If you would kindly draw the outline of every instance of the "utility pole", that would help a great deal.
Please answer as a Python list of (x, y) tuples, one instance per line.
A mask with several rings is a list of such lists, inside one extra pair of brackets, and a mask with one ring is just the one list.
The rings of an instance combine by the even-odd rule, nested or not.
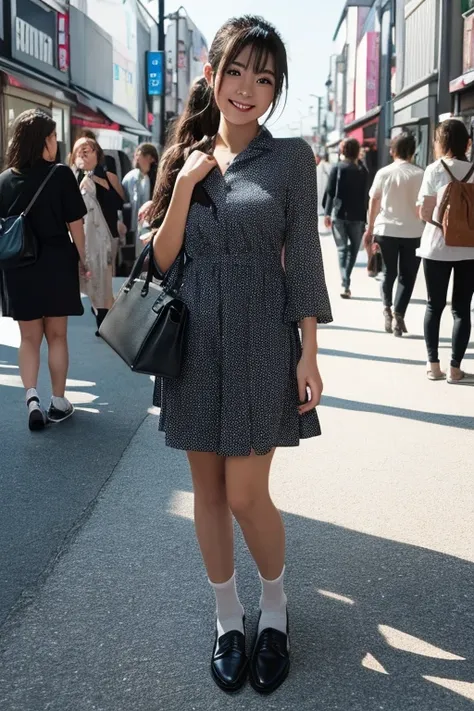
[(163, 80), (162, 92), (160, 98), (160, 129), (159, 133), (161, 150), (163, 149), (165, 144), (166, 130), (166, 64), (165, 41), (164, 23), (165, 19), (165, 4), (164, 0), (159, 0), (158, 5), (158, 50), (163, 52), (163, 60), (162, 64)]

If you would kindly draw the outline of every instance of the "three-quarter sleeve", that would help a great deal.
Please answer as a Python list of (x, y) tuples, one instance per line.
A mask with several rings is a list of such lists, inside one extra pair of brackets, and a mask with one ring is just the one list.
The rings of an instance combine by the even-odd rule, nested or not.
[(306, 317), (316, 317), (318, 323), (328, 323), (333, 321), (325, 277), (318, 228), (317, 189), (316, 164), (311, 147), (303, 139), (294, 139), (294, 154), (291, 158), (287, 191), (285, 251), (285, 266), (287, 289), (287, 302), (285, 314), (285, 322), (297, 322)]
[(79, 220), (87, 214), (87, 210), (77, 181), (71, 169), (66, 166), (59, 166), (57, 170), (58, 178), (61, 188), (61, 203), (64, 222), (68, 224)]

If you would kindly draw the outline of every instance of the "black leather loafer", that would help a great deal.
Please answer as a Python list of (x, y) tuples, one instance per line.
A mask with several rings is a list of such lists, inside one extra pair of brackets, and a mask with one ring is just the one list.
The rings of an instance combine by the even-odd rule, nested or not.
[(248, 660), (245, 649), (245, 635), (238, 631), (232, 630), (223, 635), (217, 640), (217, 633), (211, 661), (211, 672), (215, 682), (221, 689), (227, 692), (234, 692), (239, 690), (246, 681), (248, 665)]
[(257, 636), (250, 660), (250, 682), (253, 688), (260, 693), (265, 694), (272, 693), (281, 685), (288, 675), (290, 667), (289, 646), (289, 629), (287, 624), (287, 634), (272, 628), (266, 628)]

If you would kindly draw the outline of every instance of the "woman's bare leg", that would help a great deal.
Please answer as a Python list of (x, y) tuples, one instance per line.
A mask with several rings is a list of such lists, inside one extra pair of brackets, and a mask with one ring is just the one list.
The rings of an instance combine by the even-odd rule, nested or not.
[(285, 553), (285, 531), (280, 514), (273, 503), (269, 491), (269, 476), (272, 459), (274, 454), (274, 450), (268, 454), (260, 456), (253, 454), (247, 457), (227, 457), (225, 466), (227, 498), (230, 508), (241, 528), (249, 549), (263, 578), (273, 580), (280, 576), (284, 567)]
[(19, 325), (21, 337), (21, 341), (19, 349), (19, 366), (21, 379), (26, 390), (37, 387), (37, 383), (40, 363), (40, 349), (44, 333), (44, 328), (43, 319), (38, 319), (31, 321), (19, 321)]
[(49, 317), (44, 319), (44, 326), (45, 334), (48, 344), (48, 362), (51, 380), (53, 396), (63, 398), (65, 393), (66, 381), (69, 364), (69, 360), (67, 336), (67, 317)]
[(209, 579), (215, 583), (224, 583), (233, 575), (234, 569), (233, 528), (232, 515), (227, 502), (225, 480), (225, 459), (213, 453), (188, 451), (187, 453), (192, 475), (194, 494), (194, 517), (197, 537)]

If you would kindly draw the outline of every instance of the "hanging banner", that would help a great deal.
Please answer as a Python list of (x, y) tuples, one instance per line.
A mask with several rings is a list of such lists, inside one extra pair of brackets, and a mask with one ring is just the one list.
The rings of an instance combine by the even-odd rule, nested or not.
[(163, 77), (164, 55), (163, 51), (149, 51), (147, 54), (147, 92), (149, 96), (160, 96), (163, 92)]

